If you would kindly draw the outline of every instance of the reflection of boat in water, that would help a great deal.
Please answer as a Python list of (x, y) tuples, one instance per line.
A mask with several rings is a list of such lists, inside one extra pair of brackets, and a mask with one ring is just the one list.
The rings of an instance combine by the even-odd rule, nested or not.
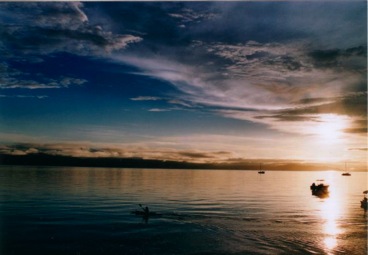
[(328, 196), (329, 192), (328, 187), (330, 186), (323, 183), (324, 180), (317, 180), (317, 184), (313, 183), (310, 187), (311, 191), (312, 191), (312, 195), (314, 195), (320, 197), (324, 197)]
[(350, 173), (346, 171), (346, 162), (345, 164), (345, 172), (341, 174), (343, 175), (341, 176), (351, 176), (351, 174)]
[(258, 174), (265, 174), (265, 172), (266, 171), (262, 170), (262, 166), (260, 163), (260, 171), (259, 169)]

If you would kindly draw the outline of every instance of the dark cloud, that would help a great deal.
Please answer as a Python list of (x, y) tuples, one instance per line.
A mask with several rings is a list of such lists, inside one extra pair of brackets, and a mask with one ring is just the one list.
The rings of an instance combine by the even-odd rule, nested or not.
[(220, 152), (195, 152), (185, 151), (183, 152), (179, 152), (179, 155), (189, 158), (193, 158), (210, 159), (217, 159), (220, 155), (225, 156), (230, 156), (231, 154), (232, 153), (222, 151)]
[(319, 118), (320, 115), (332, 115), (346, 116), (352, 119), (351, 127), (341, 130), (346, 133), (357, 134), (367, 134), (367, 92), (364, 93), (357, 93), (345, 96), (346, 97), (327, 98), (324, 100), (319, 98), (306, 100), (303, 100), (303, 104), (311, 104), (315, 103), (315, 105), (303, 106), (281, 110), (269, 111), (264, 115), (256, 115), (253, 119), (269, 119), (278, 122), (301, 122), (305, 121), (316, 122), (324, 121)]
[(49, 78), (44, 76), (40, 74), (36, 75), (36, 76), (30, 73), (22, 72), (16, 69), (11, 67), (6, 63), (0, 63), (0, 89), (48, 89), (63, 88), (67, 88), (71, 86), (79, 86), (87, 82), (85, 79), (82, 79), (70, 77), (60, 76), (56, 78)]
[(24, 143), (18, 144), (0, 145), (0, 154), (23, 155), (41, 153), (52, 155), (56, 155), (78, 157), (116, 157), (127, 158), (132, 157), (148, 159), (170, 160), (198, 162), (217, 161), (227, 160), (228, 157), (231, 157), (232, 153), (224, 151), (210, 151), (188, 150), (177, 150), (161, 148), (126, 147), (108, 147), (96, 146), (89, 144), (74, 144), (68, 143), (64, 144), (60, 143), (52, 144), (41, 144)]
[(318, 104), (316, 105), (295, 108), (278, 111), (279, 115), (275, 116), (287, 116), (285, 117), (294, 116), (300, 116), (310, 114), (334, 114), (352, 116), (365, 117), (366, 115), (367, 97), (367, 93), (357, 93), (343, 97), (331, 98), (326, 98), (327, 102), (333, 100), (333, 102), (323, 103), (323, 100), (319, 98), (315, 99), (307, 99), (306, 102), (318, 102)]
[(36, 64), (43, 61), (45, 57), (58, 52), (66, 52), (78, 55), (99, 56), (103, 56), (112, 52), (125, 49), (129, 44), (141, 41), (140, 37), (127, 34), (114, 34), (98, 25), (91, 25), (87, 16), (83, 10), (84, 4), (73, 2), (41, 3), (32, 2), (26, 3), (15, 3), (0, 3), (0, 53), (3, 62), (0, 65), (0, 89), (39, 89), (66, 88), (71, 86), (84, 84), (86, 80), (82, 78), (61, 76), (57, 77), (54, 74), (51, 78), (45, 73), (26, 72), (27, 68), (17, 68), (15, 64), (26, 63), (29, 65)]
[(74, 54), (95, 55), (108, 53), (117, 50), (125, 49), (128, 44), (140, 41), (140, 37), (127, 34), (115, 34), (105, 30), (101, 26), (95, 25), (90, 25), (88, 17), (82, 10), (83, 4), (72, 2), (70, 3), (1, 3), (0, 6), (1, 13), (7, 12), (6, 16), (0, 19), (1, 23), (0, 28), (1, 42), (3, 46), (1, 51), (9, 55), (14, 56), (21, 54), (47, 54), (55, 52), (69, 52)]
[(367, 127), (363, 128), (351, 128), (342, 130), (346, 133), (359, 134), (365, 134), (365, 136), (368, 132), (367, 129), (368, 131)]
[(324, 68), (342, 69), (340, 68), (348, 69), (352, 69), (356, 71), (366, 71), (366, 64), (367, 52), (365, 46), (359, 46), (346, 49), (337, 49), (317, 50), (311, 51), (308, 55), (312, 58), (314, 66)]
[(305, 104), (319, 104), (333, 101), (335, 100), (334, 98), (330, 98), (326, 97), (327, 98), (304, 98), (294, 103), (298, 105), (300, 104), (304, 105)]
[(271, 119), (277, 121), (288, 121), (286, 122), (293, 121), (301, 122), (304, 121), (318, 121), (318, 118), (314, 116), (315, 117), (311, 116), (296, 115), (288, 114), (275, 114), (271, 115), (266, 115), (256, 116), (255, 119)]
[(349, 150), (356, 151), (368, 151), (368, 148), (349, 148)]

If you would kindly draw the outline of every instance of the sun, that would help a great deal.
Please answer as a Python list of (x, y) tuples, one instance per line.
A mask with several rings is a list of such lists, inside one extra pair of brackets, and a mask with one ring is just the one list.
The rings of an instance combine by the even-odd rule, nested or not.
[(345, 117), (333, 114), (323, 114), (319, 116), (319, 117), (316, 124), (312, 127), (311, 133), (317, 136), (325, 143), (331, 144), (337, 142), (338, 139), (342, 137), (343, 133), (343, 131), (347, 126), (347, 120)]
[(317, 119), (305, 126), (305, 131), (307, 131), (309, 135), (306, 142), (309, 146), (307, 150), (309, 154), (313, 160), (324, 162), (336, 162), (340, 160), (344, 155), (346, 144), (346, 138), (344, 135), (344, 131), (349, 125), (349, 119), (345, 116), (338, 115), (332, 114), (322, 114), (314, 117)]

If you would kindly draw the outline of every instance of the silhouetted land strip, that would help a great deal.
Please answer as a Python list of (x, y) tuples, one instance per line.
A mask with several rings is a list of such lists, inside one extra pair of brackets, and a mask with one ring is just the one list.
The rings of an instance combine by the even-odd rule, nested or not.
[[(220, 163), (197, 163), (174, 161), (159, 160), (136, 158), (102, 158), (76, 157), (46, 154), (42, 153), (33, 153), (35, 154), (19, 155), (0, 154), (0, 165), (49, 166), (65, 166), (88, 167), (103, 167), (126, 168), (150, 168), (173, 169), (222, 169), (245, 170), (253, 170), (258, 168), (260, 162), (255, 160)], [(273, 163), (265, 164), (268, 170), (320, 170), (331, 169), (331, 167), (325, 164), (290, 162), (286, 161), (282, 163)]]

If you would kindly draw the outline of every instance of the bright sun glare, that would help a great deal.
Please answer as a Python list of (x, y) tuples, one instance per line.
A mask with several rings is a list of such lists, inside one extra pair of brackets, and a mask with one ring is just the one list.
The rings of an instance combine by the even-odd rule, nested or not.
[(344, 130), (348, 127), (349, 121), (346, 117), (338, 115), (332, 114), (323, 114), (318, 117), (317, 121), (315, 121), (306, 126), (306, 131), (314, 137), (309, 141), (313, 142), (314, 147), (313, 151), (309, 152), (313, 155), (314, 160), (326, 162), (332, 162), (337, 161), (341, 159), (341, 152), (345, 142), (343, 138)]
[(313, 127), (311, 131), (315, 134), (317, 135), (327, 143), (334, 143), (335, 141), (341, 137), (343, 129), (347, 128), (347, 121), (344, 117), (332, 114), (325, 114), (320, 116), (317, 124)]

